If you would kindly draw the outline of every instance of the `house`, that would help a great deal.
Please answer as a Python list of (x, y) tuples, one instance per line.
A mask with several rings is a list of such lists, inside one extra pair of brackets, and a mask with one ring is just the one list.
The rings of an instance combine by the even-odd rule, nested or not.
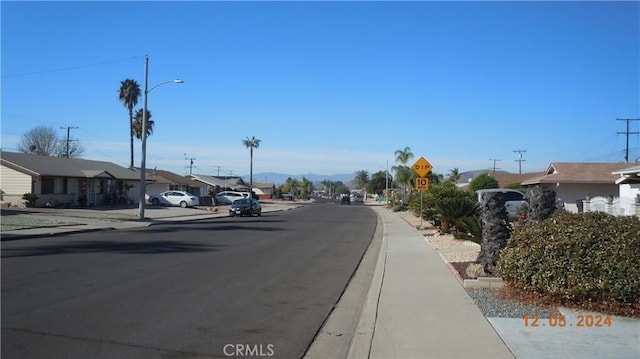
[(257, 198), (261, 200), (268, 199), (272, 199), (274, 194), (275, 184), (273, 183), (260, 183), (254, 182), (253, 185), (253, 192), (259, 197)]
[(620, 176), (613, 173), (624, 170), (630, 165), (627, 163), (577, 163), (555, 162), (550, 164), (546, 171), (540, 175), (522, 182), (522, 186), (537, 186), (552, 189), (556, 192), (558, 198), (564, 201), (566, 209), (573, 212), (578, 212), (582, 210), (582, 202), (585, 198), (597, 196), (613, 197), (619, 190), (615, 180)]
[(35, 203), (36, 207), (41, 207), (49, 205), (58, 206), (96, 206), (120, 203), (137, 203), (139, 198), (138, 191), (140, 180), (139, 172), (132, 169), (122, 167), (109, 162), (72, 158), (44, 156), (29, 154), (8, 152), (2, 151), (0, 155), (0, 185), (3, 202), (18, 205), (24, 204), (22, 197), (25, 193), (33, 193), (39, 197)]
[[(151, 195), (170, 190), (183, 191), (188, 192), (199, 197), (207, 196), (206, 187), (207, 187), (204, 183), (197, 181), (190, 177), (179, 175), (169, 171), (153, 169), (146, 169), (146, 179), (154, 182), (147, 184), (146, 192)], [(135, 169), (139, 174), (139, 167)]]
[(249, 191), (249, 186), (245, 184), (241, 177), (217, 176), (212, 176), (196, 174), (191, 174), (190, 177), (195, 181), (204, 184), (205, 192), (207, 196), (213, 193), (218, 193), (222, 191)]

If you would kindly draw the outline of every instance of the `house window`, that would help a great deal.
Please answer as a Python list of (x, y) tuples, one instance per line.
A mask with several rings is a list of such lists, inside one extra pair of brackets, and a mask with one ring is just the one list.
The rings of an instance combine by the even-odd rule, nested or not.
[(64, 177), (66, 178), (63, 178), (63, 186), (62, 193), (64, 194), (68, 194), (68, 178)]
[(42, 184), (41, 193), (44, 194), (53, 194), (54, 192), (54, 178), (52, 177), (42, 177)]

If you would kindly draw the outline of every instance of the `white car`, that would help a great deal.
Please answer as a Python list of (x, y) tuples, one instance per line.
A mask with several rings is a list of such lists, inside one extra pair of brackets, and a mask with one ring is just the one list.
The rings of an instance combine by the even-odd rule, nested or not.
[(166, 191), (149, 197), (149, 202), (152, 204), (158, 206), (158, 205), (171, 206), (179, 206), (184, 208), (188, 207), (199, 206), (199, 198), (192, 194), (188, 192), (182, 191)]
[(228, 191), (224, 191), (222, 192), (221, 192), (216, 195), (216, 199), (219, 203), (232, 204), (235, 200), (249, 197), (249, 193), (247, 192)]

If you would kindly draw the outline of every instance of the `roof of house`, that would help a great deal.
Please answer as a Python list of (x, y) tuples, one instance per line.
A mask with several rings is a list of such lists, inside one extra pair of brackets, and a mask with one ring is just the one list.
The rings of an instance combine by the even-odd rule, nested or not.
[[(155, 180), (155, 183), (161, 184), (180, 185), (184, 185), (194, 187), (196, 187), (202, 183), (202, 182), (197, 181), (190, 177), (182, 176), (172, 172), (164, 170), (150, 169), (146, 169), (146, 173), (147, 179), (151, 179)], [(136, 171), (139, 171), (139, 168), (136, 168)]]
[(616, 180), (615, 184), (628, 183), (636, 183), (640, 182), (640, 165), (636, 165), (636, 166), (625, 168), (621, 170), (612, 172), (615, 175), (620, 175)]
[(550, 164), (546, 171), (540, 176), (524, 181), (522, 185), (531, 185), (549, 183), (582, 183), (605, 184), (614, 184), (616, 180), (619, 176), (615, 175), (613, 172), (622, 170), (630, 165), (627, 163), (575, 163), (555, 162)]
[(243, 189), (247, 190), (250, 188), (244, 182), (241, 177), (227, 177), (211, 176), (195, 174), (191, 174), (190, 176), (193, 180), (202, 182), (211, 186), (219, 186), (222, 188), (229, 188), (233, 190)]
[(253, 186), (254, 188), (263, 189), (270, 189), (274, 187), (274, 183), (265, 183), (253, 182)]
[(89, 178), (102, 178), (109, 177), (124, 180), (139, 180), (139, 174), (137, 171), (108, 162), (89, 160), (77, 158), (72, 158), (48, 156), (43, 156), (31, 154), (9, 152), (1, 151), (0, 158), (2, 165), (27, 174), (37, 177), (45, 176), (60, 177)]

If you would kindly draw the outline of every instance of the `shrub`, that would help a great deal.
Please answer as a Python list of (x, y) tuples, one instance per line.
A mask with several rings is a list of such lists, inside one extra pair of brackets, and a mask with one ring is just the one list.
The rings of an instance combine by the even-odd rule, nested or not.
[(515, 229), (506, 247), (501, 254), (497, 269), (502, 278), (510, 285), (544, 295), (557, 300), (578, 304), (590, 302), (636, 304), (640, 299), (640, 266), (636, 263), (640, 255), (640, 220), (635, 217), (615, 217), (607, 214), (594, 212), (578, 214), (560, 211), (548, 219), (532, 226), (520, 226)]
[(22, 199), (27, 201), (27, 207), (35, 207), (36, 202), (39, 198), (36, 194), (32, 193), (25, 193), (24, 195), (23, 193)]

